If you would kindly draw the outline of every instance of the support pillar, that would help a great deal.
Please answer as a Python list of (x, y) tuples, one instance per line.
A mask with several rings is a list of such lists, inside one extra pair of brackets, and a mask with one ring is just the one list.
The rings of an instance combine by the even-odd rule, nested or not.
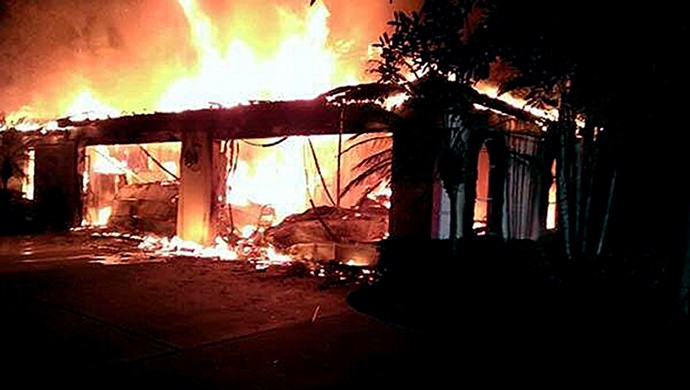
[(191, 241), (204, 245), (211, 245), (216, 235), (214, 222), (216, 210), (215, 204), (217, 197), (218, 186), (215, 179), (215, 170), (220, 168), (213, 163), (216, 149), (211, 131), (194, 130), (182, 132), (182, 148), (180, 166), (181, 175), (178, 205), (177, 226), (177, 235), (184, 240)]
[(438, 145), (432, 131), (421, 122), (418, 126), (407, 128), (393, 133), (393, 159), (392, 192), (389, 225), (390, 237), (400, 239), (428, 239), (434, 236), (435, 232), (434, 221), (436, 217), (433, 212), (437, 207), (435, 203), (435, 161)]
[(56, 231), (65, 231), (72, 227), (79, 226), (81, 219), (81, 180), (78, 170), (78, 149), (76, 143), (71, 141), (65, 141), (60, 143), (41, 143), (35, 146), (35, 174), (34, 178), (35, 192), (35, 200), (39, 222), (44, 228)]

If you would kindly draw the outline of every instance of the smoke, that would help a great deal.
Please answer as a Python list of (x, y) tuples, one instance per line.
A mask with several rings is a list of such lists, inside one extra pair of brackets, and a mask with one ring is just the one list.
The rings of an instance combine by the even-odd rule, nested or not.
[[(78, 91), (84, 88), (92, 90), (97, 98), (105, 103), (127, 111), (150, 110), (170, 81), (187, 74), (197, 65), (198, 55), (190, 40), (189, 26), (177, 1), (143, 0), (0, 0), (0, 112), (12, 112), (28, 106), (31, 115), (49, 117), (62, 114), (65, 107)], [(309, 0), (256, 1), (252, 0), (200, 0), (199, 4), (207, 15), (211, 16), (218, 44), (223, 45), (238, 36), (257, 50), (257, 55), (269, 53), (278, 45), (285, 27), (286, 15), (303, 14)], [(329, 23), (331, 30), (330, 41), (343, 57), (366, 66), (367, 47), (383, 32), (394, 8), (414, 9), (420, 0), (395, 0), (392, 5), (386, 0), (322, 0), (331, 12)]]

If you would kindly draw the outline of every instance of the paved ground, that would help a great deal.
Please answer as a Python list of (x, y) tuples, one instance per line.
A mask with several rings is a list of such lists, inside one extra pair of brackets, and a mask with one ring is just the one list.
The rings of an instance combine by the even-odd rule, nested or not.
[(69, 384), (108, 387), (143, 384), (182, 387), (265, 388), (366, 388), (374, 385), (409, 384), (413, 381), (431, 382), (444, 374), (433, 362), (439, 360), (435, 344), (428, 335), (391, 326), (356, 312), (344, 301), (349, 291), (346, 286), (321, 289), (318, 279), (289, 276), (280, 270), (258, 272), (242, 264), (207, 260), (139, 258), (127, 264), (105, 265), (103, 260), (113, 253), (127, 248), (127, 243), (106, 240), (95, 242), (82, 236), (42, 236), (19, 238), (0, 238), (0, 338), (3, 378), (23, 386)]
[[(93, 239), (83, 235), (0, 238), (0, 378), (3, 388), (31, 388), (39, 386), (74, 385), (79, 387), (120, 388), (131, 385), (176, 388), (290, 389), (355, 388), (448, 388), (466, 384), (475, 387), (520, 383), (553, 385), (602, 383), (601, 377), (620, 385), (652, 376), (657, 382), (685, 376), (688, 360), (686, 347), (658, 330), (643, 336), (624, 327), (599, 333), (595, 318), (585, 333), (582, 327), (538, 321), (526, 322), (517, 311), (505, 311), (496, 302), (480, 311), (463, 309), (456, 298), (423, 295), (423, 320), (435, 324), (422, 332), (391, 325), (353, 310), (346, 302), (351, 286), (325, 287), (319, 278), (292, 276), (281, 268), (259, 272), (244, 263), (214, 261), (206, 259), (162, 259), (139, 254), (127, 240)], [(391, 308), (398, 300), (392, 296), (377, 303), (370, 295), (354, 294), (363, 306)]]

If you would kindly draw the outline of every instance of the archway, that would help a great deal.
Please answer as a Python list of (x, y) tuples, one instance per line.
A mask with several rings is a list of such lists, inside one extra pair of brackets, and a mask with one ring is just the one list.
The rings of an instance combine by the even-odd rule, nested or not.
[(463, 213), (462, 236), (484, 235), (489, 234), (502, 236), (502, 224), (504, 191), (506, 150), (505, 141), (501, 134), (491, 132), (487, 132), (476, 138), (471, 144), (468, 167), (470, 174), (464, 188), (465, 202)]

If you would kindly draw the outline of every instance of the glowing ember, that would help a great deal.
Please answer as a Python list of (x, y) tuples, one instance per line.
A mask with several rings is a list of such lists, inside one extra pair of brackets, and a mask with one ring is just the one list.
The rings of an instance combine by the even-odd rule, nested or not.
[(98, 226), (103, 226), (107, 225), (109, 219), (112, 211), (112, 207), (109, 206), (101, 208), (98, 212), (98, 218), (96, 221), (92, 222), (93, 225)]
[(516, 108), (530, 112), (532, 115), (552, 121), (556, 121), (558, 118), (558, 111), (555, 109), (539, 109), (528, 104), (528, 102), (523, 99), (518, 98), (509, 93), (505, 93), (499, 96), (498, 93), (498, 87), (487, 83), (479, 83), (474, 87), (477, 91), (488, 96), (502, 101)]
[(22, 191), (24, 195), (27, 199), (34, 200), (34, 187), (35, 165), (35, 149), (30, 149), (28, 153), (29, 155), (28, 162), (25, 173), (26, 175), (25, 179), (22, 183)]
[[(246, 260), (255, 263), (257, 269), (264, 269), (271, 265), (281, 265), (293, 261), (289, 256), (276, 252), (274, 248), (270, 245), (262, 246), (254, 245), (251, 243), (244, 242), (244, 247), (233, 247), (221, 238), (217, 237), (213, 246), (206, 247), (197, 243), (183, 240), (176, 236), (171, 239), (164, 237), (148, 236), (141, 241), (138, 247), (141, 250), (153, 252), (161, 256), (170, 257), (181, 256), (179, 257), (213, 258), (226, 261), (239, 260)], [(251, 251), (246, 250), (249, 244), (254, 246)]]
[(390, 201), (392, 194), (392, 190), (387, 182), (382, 182), (377, 189), (373, 191), (368, 193), (367, 196), (370, 199), (378, 202), (386, 208), (390, 209), (391, 205)]
[(230, 248), (226, 242), (219, 238), (216, 239), (214, 246), (209, 247), (205, 247), (197, 243), (183, 240), (176, 236), (171, 239), (166, 237), (160, 238), (153, 236), (148, 236), (139, 244), (139, 249), (151, 251), (164, 256), (179, 256), (188, 257), (217, 258), (223, 260), (236, 260), (239, 256)]

